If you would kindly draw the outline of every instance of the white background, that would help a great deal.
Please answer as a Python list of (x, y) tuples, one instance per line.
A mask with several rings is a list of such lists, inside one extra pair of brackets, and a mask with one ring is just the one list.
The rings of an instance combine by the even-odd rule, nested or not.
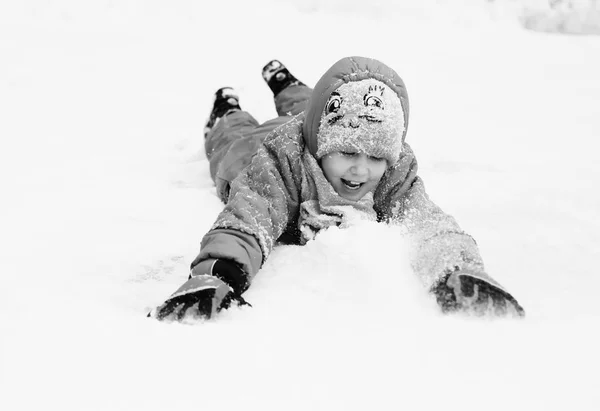
[[(600, 160), (600, 37), (544, 34), (522, 30), (514, 14), (473, 1), (449, 2), (426, 0), (399, 5), (391, 1), (228, 0), (219, 2), (106, 0), (93, 2), (35, 0), (0, 4), (0, 408), (4, 410), (53, 409), (143, 410), (186, 409), (251, 410), (333, 410), (410, 409), (479, 410), (600, 409), (599, 378)], [(228, 310), (216, 320), (200, 324), (164, 324), (144, 317), (183, 282), (201, 241), (220, 209), (204, 155), (202, 131), (216, 89), (228, 85), (239, 90), (242, 106), (262, 122), (276, 115), (271, 95), (259, 72), (273, 57), (282, 60), (298, 78), (311, 85), (339, 58), (351, 55), (374, 57), (393, 67), (406, 81), (412, 108), (407, 140), (415, 150), (430, 197), (477, 239), (488, 272), (511, 291), (527, 310), (526, 320), (494, 320), (442, 315), (408, 267), (406, 244), (397, 228), (363, 222), (345, 230), (331, 229), (304, 247), (280, 247), (273, 253), (245, 296), (254, 308)]]

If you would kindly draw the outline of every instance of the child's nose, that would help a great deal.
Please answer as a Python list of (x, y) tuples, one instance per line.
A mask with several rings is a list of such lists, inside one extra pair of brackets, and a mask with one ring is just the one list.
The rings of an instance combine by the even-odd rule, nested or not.
[(369, 168), (368, 170), (368, 165), (367, 156), (364, 154), (360, 154), (355, 157), (355, 160), (350, 169), (351, 172), (356, 175), (361, 176), (368, 174)]

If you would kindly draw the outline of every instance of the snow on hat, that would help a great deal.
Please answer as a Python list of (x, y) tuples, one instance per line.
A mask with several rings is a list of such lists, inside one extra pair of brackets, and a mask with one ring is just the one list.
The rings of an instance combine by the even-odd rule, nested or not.
[(361, 57), (348, 57), (340, 60), (331, 67), (316, 84), (310, 99), (303, 127), (303, 137), (310, 151), (317, 160), (332, 152), (361, 152), (380, 158), (384, 158), (393, 164), (399, 156), (406, 133), (409, 109), (408, 98), (403, 81), (393, 70), (378, 60)]

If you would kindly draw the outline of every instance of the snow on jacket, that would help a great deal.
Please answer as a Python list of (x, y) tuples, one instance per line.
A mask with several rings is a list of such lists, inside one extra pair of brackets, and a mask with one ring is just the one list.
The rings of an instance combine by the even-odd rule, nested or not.
[(404, 141), (398, 160), (387, 169), (374, 193), (357, 202), (347, 200), (338, 195), (325, 178), (314, 156), (317, 150), (315, 131), (328, 96), (345, 82), (373, 78), (384, 82), (396, 90), (401, 99), (404, 111), (404, 125), (408, 124), (408, 98), (403, 82), (394, 71), (376, 60), (356, 57), (339, 60), (320, 80), (313, 91), (307, 109), (276, 128), (267, 136), (251, 162), (231, 184), (228, 201), (211, 229), (203, 238), (199, 255), (192, 263), (192, 267), (200, 267), (216, 258), (234, 260), (248, 274), (248, 284), (265, 262), (277, 242), (302, 244), (313, 237), (316, 232), (329, 226), (343, 224), (347, 211), (354, 209), (381, 222), (405, 225), (414, 245), (412, 266), (428, 289), (449, 270), (460, 269), (500, 286), (485, 273), (483, 263), (474, 239), (462, 230), (454, 219), (443, 211), (429, 199), (421, 179), (417, 174), (417, 162), (412, 150)]

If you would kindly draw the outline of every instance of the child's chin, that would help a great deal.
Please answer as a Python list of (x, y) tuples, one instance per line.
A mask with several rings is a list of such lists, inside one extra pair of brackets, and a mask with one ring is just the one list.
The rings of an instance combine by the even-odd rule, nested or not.
[(364, 196), (364, 194), (359, 195), (353, 196), (341, 195), (341, 196), (348, 200), (354, 201), (358, 201), (362, 199)]

